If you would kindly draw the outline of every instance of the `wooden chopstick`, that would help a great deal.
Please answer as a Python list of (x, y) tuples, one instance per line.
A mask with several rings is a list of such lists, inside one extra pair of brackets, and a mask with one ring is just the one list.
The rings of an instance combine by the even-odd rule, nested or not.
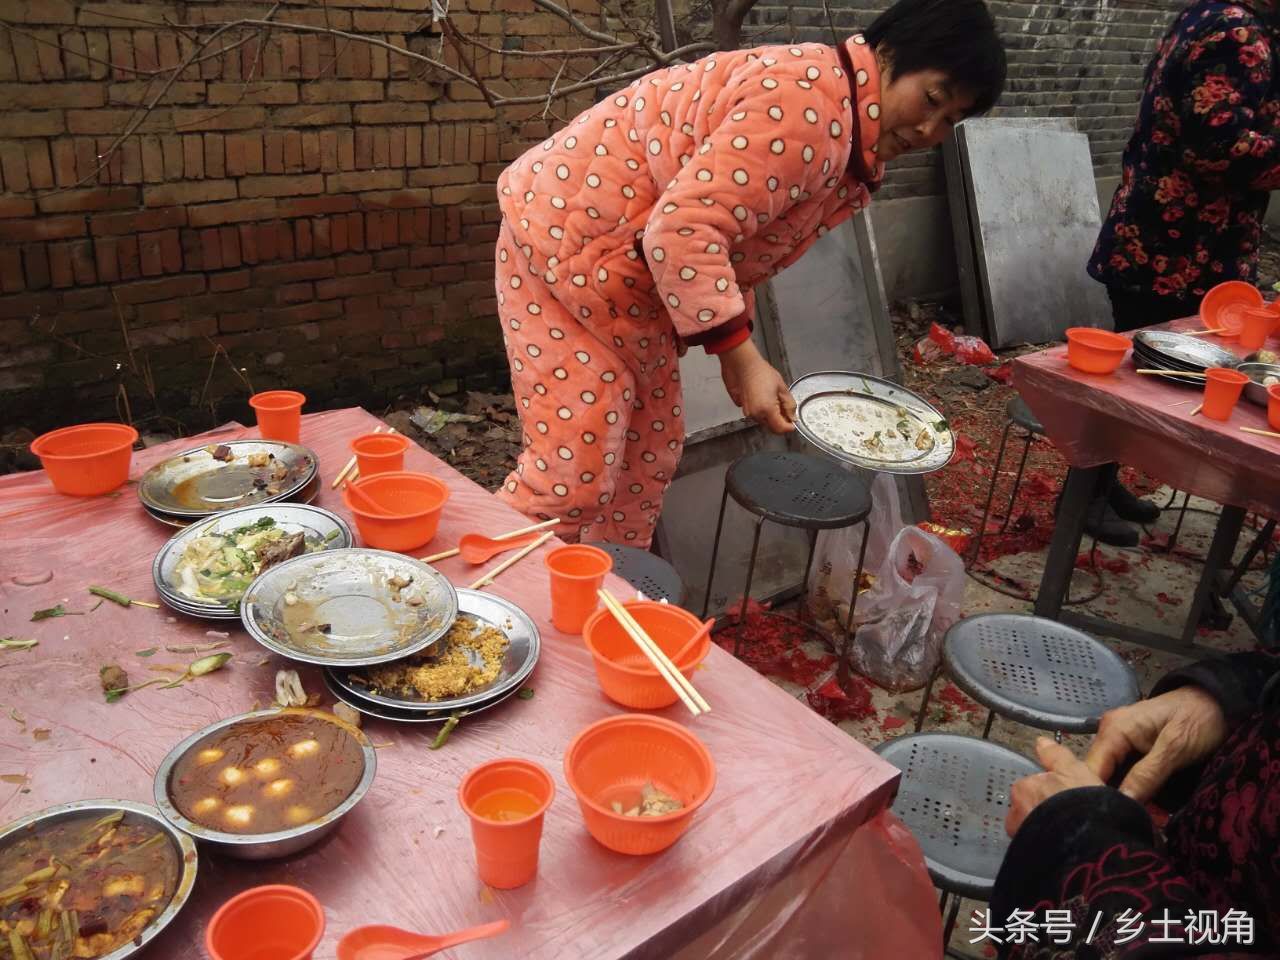
[(1189, 416), (1193, 417), (1197, 415), (1202, 411), (1203, 407), (1203, 403), (1197, 405), (1194, 409), (1190, 411)]
[(1262, 436), (1276, 439), (1280, 439), (1280, 433), (1248, 427), (1239, 427), (1240, 431), (1254, 435)]
[(554, 532), (548, 531), (536, 540), (496, 566), (470, 585), (469, 589), (478, 590), (492, 582), (499, 575), (541, 546), (554, 536)]
[(1197, 372), (1189, 372), (1153, 369), (1137, 369), (1134, 372), (1140, 375), (1148, 375), (1171, 376), (1187, 377), (1201, 379), (1205, 378), (1208, 374)]
[(1207, 329), (1196, 331), (1182, 331), (1183, 334), (1189, 336), (1200, 336), (1227, 332), (1227, 328), (1222, 327), (1220, 328)]
[[(336, 489), (346, 478), (353, 482), (358, 476), (358, 470), (353, 471), (357, 463), (357, 459), (354, 454), (331, 483), (331, 489)], [(398, 432), (394, 428), (381, 425), (372, 430), (373, 433), (380, 433), (384, 430), (393, 434)], [(348, 478), (349, 473), (352, 475)]]
[(614, 617), (645, 654), (664, 679), (680, 697), (695, 716), (711, 711), (710, 706), (692, 684), (642, 628), (626, 608), (608, 590), (602, 589), (596, 593)]
[[(552, 519), (498, 535), (493, 537), (494, 540), (507, 540), (525, 534), (553, 527), (561, 523), (560, 519)], [(419, 558), (421, 562), (431, 563), (457, 556), (460, 552), (460, 548), (455, 548), (425, 557)]]

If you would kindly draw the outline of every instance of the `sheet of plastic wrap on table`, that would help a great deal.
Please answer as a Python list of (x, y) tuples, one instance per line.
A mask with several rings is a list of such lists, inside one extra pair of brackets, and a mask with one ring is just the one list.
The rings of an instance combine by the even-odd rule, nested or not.
[[(1266, 410), (1242, 398), (1227, 423), (1190, 415), (1203, 398), (1203, 390), (1171, 384), (1158, 377), (1135, 374), (1130, 356), (1112, 376), (1085, 374), (1067, 366), (1065, 345), (1016, 358), (1013, 368), (1013, 385), (1041, 421), (1050, 440), (1073, 467), (1090, 467), (1115, 461), (1140, 469), (1179, 490), (1187, 491), (1218, 503), (1240, 506), (1273, 517), (1280, 511), (1280, 486), (1275, 481), (1280, 440), (1240, 432), (1240, 426), (1268, 430)], [(1178, 331), (1200, 329), (1199, 322), (1184, 320), (1154, 328)], [(1235, 342), (1210, 338), (1212, 342), (1241, 356), (1246, 352)]]
[[(199, 957), (203, 924), (225, 898), (260, 882), (292, 882), (313, 891), (327, 908), (328, 929), (315, 958), (333, 960), (340, 933), (358, 924), (384, 922), (428, 932), (444, 932), (506, 916), (514, 926), (507, 936), (447, 953), (464, 958), (675, 957), (934, 957), (938, 952), (937, 905), (919, 852), (886, 812), (897, 773), (855, 741), (717, 648), (696, 678), (714, 712), (693, 721), (677, 707), (664, 712), (701, 736), (718, 764), (717, 788), (679, 844), (655, 858), (629, 858), (610, 853), (589, 839), (562, 775), (562, 754), (574, 732), (620, 709), (602, 698), (582, 642), (550, 627), (545, 566), (537, 553), (502, 575), (491, 590), (524, 606), (543, 630), (543, 655), (528, 685), (535, 693), (463, 721), (443, 750), (427, 749), (437, 729), (367, 720), (364, 727), (378, 748), (378, 773), (369, 794), (329, 839), (292, 859), (250, 864), (201, 851), (200, 875), (190, 904), (145, 956), (175, 960)], [(61, 603), (68, 612), (88, 611), (97, 602), (86, 591), (94, 583), (140, 599), (156, 599), (149, 571), (154, 554), (172, 532), (144, 515), (131, 485), (116, 495), (85, 500), (57, 496), (39, 473), (0, 477), (0, 634), (38, 639), (37, 648), (0, 653), (0, 820), (7, 821), (51, 804), (96, 796), (151, 801), (153, 772), (174, 743), (206, 723), (271, 703), (276, 669), (297, 667), (308, 692), (324, 692), (317, 670), (269, 654), (233, 624), (192, 620), (172, 613), (106, 603), (89, 613), (30, 622), (32, 612)], [(475, 876), (468, 825), (454, 798), (460, 777), (478, 762), (507, 754), (534, 759), (551, 771), (559, 790), (547, 817), (538, 880), (515, 892), (488, 891)], [(450, 546), (467, 530), (497, 534), (527, 521), (416, 446), (407, 465), (445, 479), (453, 493), (436, 539), (423, 554)], [(149, 687), (106, 705), (99, 686), (99, 666), (119, 663), (136, 683), (192, 661), (194, 654), (167, 650), (226, 638), (234, 659), (225, 669), (175, 689)], [(347, 458), (347, 442), (376, 423), (364, 411), (345, 410), (305, 417), (301, 439), (319, 454), (324, 483), (318, 505), (346, 514), (328, 482)], [(132, 477), (185, 446), (182, 441), (136, 454)], [(458, 584), (475, 578), (474, 570), (455, 558), (439, 565)], [(622, 596), (629, 588), (614, 578), (610, 587)]]

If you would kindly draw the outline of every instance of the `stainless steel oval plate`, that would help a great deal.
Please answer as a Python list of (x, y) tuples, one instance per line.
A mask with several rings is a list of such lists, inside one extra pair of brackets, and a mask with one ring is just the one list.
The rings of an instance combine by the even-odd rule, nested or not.
[(1133, 342), (1147, 351), (1179, 363), (1191, 365), (1200, 372), (1209, 367), (1237, 367), (1241, 359), (1231, 352), (1199, 338), (1165, 331), (1140, 331), (1134, 335)]
[(469, 617), (481, 626), (495, 627), (506, 635), (509, 642), (499, 674), (489, 686), (459, 696), (438, 700), (413, 699), (401, 696), (397, 693), (377, 692), (371, 688), (367, 671), (335, 669), (328, 671), (331, 681), (355, 699), (397, 711), (428, 712), (439, 714), (440, 720), (453, 711), (471, 709), (492, 700), (496, 700), (517, 689), (533, 670), (540, 652), (540, 636), (535, 623), (523, 610), (508, 600), (479, 591), (463, 589), (458, 591), (459, 617)]
[(139, 481), (139, 496), (143, 503), (154, 511), (174, 517), (202, 517), (228, 510), (264, 502), (285, 500), (302, 490), (315, 477), (318, 466), (316, 455), (306, 447), (270, 440), (234, 440), (192, 449), (153, 466)]
[(73, 802), (50, 807), (17, 820), (0, 829), (0, 847), (33, 829), (63, 820), (96, 815), (105, 816), (122, 810), (126, 816), (147, 822), (163, 832), (178, 858), (180, 869), (177, 886), (167, 905), (133, 940), (102, 956), (97, 960), (123, 960), (138, 953), (170, 923), (187, 902), (195, 882), (198, 866), (198, 857), (195, 842), (165, 820), (160, 811), (150, 805), (121, 800), (100, 799)]
[(260, 644), (290, 659), (329, 666), (359, 666), (383, 663), (423, 651), (446, 633), (458, 613), (458, 596), (452, 584), (431, 566), (398, 553), (360, 548), (347, 548), (296, 557), (268, 570), (251, 584), (240, 602), (241, 620), (248, 631)]
[[(441, 723), (449, 719), (455, 711), (444, 712), (437, 710), (407, 710), (390, 707), (356, 696), (337, 682), (332, 669), (326, 669), (322, 674), (327, 690), (339, 701), (367, 716), (392, 722), (415, 723)], [(480, 713), (507, 701), (519, 691), (519, 686), (512, 686), (503, 693), (489, 700), (464, 709), (467, 717)]]
[[(166, 604), (183, 612), (220, 618), (237, 617), (236, 609), (246, 586), (239, 585), (263, 572), (261, 553), (239, 548), (231, 538), (239, 533), (241, 541), (264, 532), (277, 531), (289, 537), (302, 536), (302, 550), (308, 553), (352, 547), (352, 533), (347, 523), (335, 514), (317, 507), (292, 504), (265, 504), (232, 510), (189, 526), (169, 540), (157, 554), (153, 564), (153, 578), (158, 592)], [(252, 571), (239, 572), (240, 563), (236, 563), (237, 572), (222, 574), (228, 566), (219, 555), (219, 545), (234, 554), (244, 554), (244, 562), (252, 564)], [(202, 568), (194, 562), (201, 558), (211, 566)], [(203, 569), (211, 569), (211, 574), (204, 574)]]
[(865, 469), (892, 474), (925, 474), (941, 469), (949, 463), (955, 452), (954, 436), (944, 416), (927, 401), (898, 384), (877, 377), (855, 373), (830, 371), (810, 374), (798, 379), (790, 388), (797, 405), (797, 432), (827, 455)]

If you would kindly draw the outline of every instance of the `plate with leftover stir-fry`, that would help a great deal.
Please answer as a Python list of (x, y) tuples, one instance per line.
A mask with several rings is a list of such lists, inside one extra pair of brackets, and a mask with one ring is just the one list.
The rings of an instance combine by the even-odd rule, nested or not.
[(192, 524), (174, 537), (158, 552), (153, 565), (153, 576), (158, 592), (167, 605), (185, 613), (217, 619), (237, 618), (239, 601), (252, 581), (266, 570), (296, 556), (352, 546), (353, 540), (350, 528), (339, 516), (320, 508), (300, 505), (273, 504), (243, 508)]
[(272, 440), (232, 440), (207, 445), (186, 451), (154, 466), (139, 480), (139, 498), (150, 511), (175, 518), (201, 518), (224, 511), (265, 502), (288, 500), (302, 491), (315, 477), (318, 467), (316, 455), (306, 447)]
[(195, 842), (166, 824), (153, 807), (125, 801), (99, 800), (63, 804), (20, 819), (0, 833), (0, 956), (8, 960), (121, 960), (138, 952), (171, 921), (189, 897), (198, 868)]
[(330, 668), (327, 679), (349, 695), (351, 705), (360, 710), (363, 703), (395, 711), (430, 712), (442, 719), (455, 710), (476, 710), (515, 692), (531, 673), (540, 653), (540, 635), (532, 619), (516, 605), (505, 599), (474, 590), (462, 589), (458, 591), (459, 614), (441, 641), (428, 651), (391, 662), (357, 670)]
[(868, 375), (844, 372), (820, 372), (801, 377), (790, 388), (797, 405), (796, 429), (804, 438), (830, 456), (866, 469), (893, 474), (924, 474), (940, 469), (949, 463), (955, 452), (954, 436), (945, 418), (937, 409), (916, 394), (893, 382)]
[(440, 640), (451, 627), (458, 610), (458, 595), (450, 581), (428, 564), (397, 553), (363, 548), (347, 548), (304, 554), (271, 567), (254, 580), (240, 599), (240, 617), (248, 633), (263, 646), (290, 659), (328, 666), (365, 666), (399, 659), (421, 651)]

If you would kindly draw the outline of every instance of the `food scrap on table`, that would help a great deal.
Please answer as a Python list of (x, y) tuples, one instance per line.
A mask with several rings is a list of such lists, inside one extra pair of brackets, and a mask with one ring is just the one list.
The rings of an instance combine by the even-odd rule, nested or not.
[(127, 673), (117, 665), (106, 665), (101, 668), (99, 673), (101, 686), (108, 703), (115, 702), (127, 692), (129, 687), (129, 679)]
[(504, 632), (467, 616), (460, 616), (430, 653), (350, 674), (350, 681), (366, 687), (372, 692), (423, 702), (447, 699), (485, 688), (494, 682), (499, 675), (510, 640)]
[(278, 670), (275, 679), (275, 704), (282, 707), (301, 707), (307, 704), (308, 697), (296, 670)]
[(347, 704), (342, 702), (338, 702), (333, 705), (332, 710), (333, 714), (340, 720), (358, 728), (362, 726), (362, 714)]
[(468, 711), (461, 710), (455, 712), (448, 718), (433, 742), (429, 745), (429, 749), (437, 750), (443, 747), (447, 742), (452, 732), (458, 725), (463, 717), (467, 715)]
[(39, 640), (33, 639), (27, 639), (10, 636), (0, 639), (0, 649), (24, 650), (28, 650), (38, 645)]
[(238, 601), (253, 580), (264, 571), (293, 557), (323, 549), (325, 541), (318, 537), (307, 538), (303, 532), (289, 533), (279, 527), (271, 516), (264, 516), (255, 522), (224, 532), (209, 532), (190, 541), (175, 566), (174, 573), (178, 592), (193, 599), (229, 603)]
[(159, 609), (159, 605), (148, 601), (136, 600), (119, 593), (100, 586), (90, 586), (88, 590), (91, 594), (125, 607), (138, 606), (154, 609)]
[(613, 801), (610, 806), (616, 814), (631, 817), (653, 817), (662, 816), (683, 809), (684, 804), (657, 788), (651, 783), (645, 783), (641, 790), (640, 802), (627, 809), (621, 801)]

